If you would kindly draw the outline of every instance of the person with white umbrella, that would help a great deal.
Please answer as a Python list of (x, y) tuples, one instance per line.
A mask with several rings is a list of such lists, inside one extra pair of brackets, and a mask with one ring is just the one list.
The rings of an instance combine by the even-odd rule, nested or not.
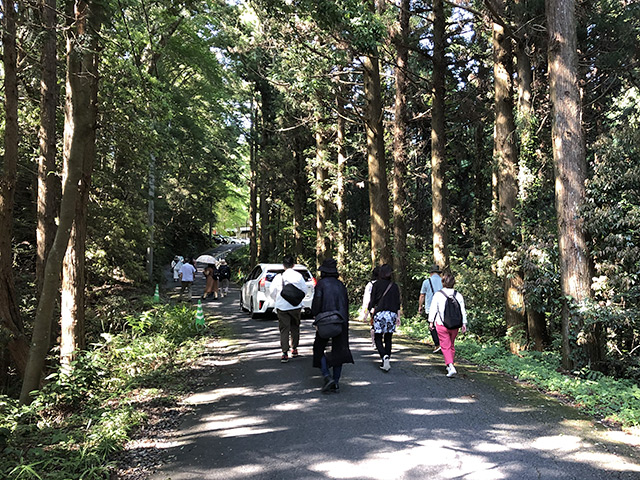
[(205, 290), (202, 296), (202, 300), (212, 295), (214, 296), (214, 300), (218, 298), (219, 283), (219, 272), (217, 267), (215, 263), (209, 263), (203, 272), (206, 278), (206, 285)]

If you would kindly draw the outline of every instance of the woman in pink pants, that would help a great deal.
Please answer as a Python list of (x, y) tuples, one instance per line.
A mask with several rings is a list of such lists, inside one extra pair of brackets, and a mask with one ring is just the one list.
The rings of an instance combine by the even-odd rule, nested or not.
[[(447, 370), (447, 377), (451, 377), (456, 376), (457, 372), (454, 366), (455, 350), (454, 342), (459, 330), (464, 333), (466, 330), (467, 319), (465, 306), (463, 296), (453, 288), (455, 284), (455, 276), (451, 273), (447, 272), (442, 277), (443, 288), (434, 294), (429, 313), (429, 321), (431, 329), (435, 325)], [(443, 322), (444, 316), (444, 312), (448, 297), (452, 297), (456, 299), (459, 305), (462, 316), (462, 328), (450, 329), (444, 326)]]

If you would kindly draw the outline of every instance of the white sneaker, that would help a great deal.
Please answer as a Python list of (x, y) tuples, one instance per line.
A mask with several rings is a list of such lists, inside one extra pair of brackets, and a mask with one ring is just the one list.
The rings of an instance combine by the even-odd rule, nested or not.
[(457, 372), (453, 364), (449, 364), (447, 367), (447, 372), (446, 376), (450, 378), (455, 376), (457, 373)]
[(441, 346), (436, 346), (434, 350), (433, 349), (433, 353), (437, 353), (441, 351)]
[(383, 371), (388, 372), (390, 369), (390, 361), (389, 356), (387, 356), (385, 355), (383, 359), (383, 365), (380, 367)]

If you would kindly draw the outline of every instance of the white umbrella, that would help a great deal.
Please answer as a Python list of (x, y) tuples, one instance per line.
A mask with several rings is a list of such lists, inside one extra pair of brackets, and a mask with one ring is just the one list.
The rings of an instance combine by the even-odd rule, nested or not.
[(215, 264), (219, 261), (214, 257), (209, 255), (204, 254), (206, 255), (200, 255), (195, 261), (198, 263), (211, 264)]

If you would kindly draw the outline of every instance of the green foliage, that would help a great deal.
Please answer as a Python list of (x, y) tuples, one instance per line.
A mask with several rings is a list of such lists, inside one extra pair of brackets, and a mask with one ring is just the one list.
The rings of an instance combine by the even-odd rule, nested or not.
[[(195, 308), (183, 305), (175, 306), (162, 305), (142, 310), (138, 316), (128, 316), (124, 331), (113, 335), (104, 334), (101, 342), (94, 344), (92, 349), (82, 353), (67, 372), (62, 371), (51, 375), (30, 406), (20, 406), (16, 401), (5, 396), (0, 397), (0, 478), (63, 480), (72, 478), (93, 479), (110, 478), (112, 466), (110, 460), (113, 453), (121, 450), (133, 430), (144, 421), (144, 415), (137, 405), (145, 391), (155, 397), (172, 394), (169, 380), (188, 361), (196, 357), (201, 347), (195, 325)], [(110, 310), (116, 315), (119, 308)]]
[(504, 346), (496, 343), (481, 344), (472, 339), (462, 339), (456, 342), (456, 353), (462, 357), (478, 364), (495, 367), (519, 379), (533, 384), (549, 392), (560, 394), (569, 398), (577, 404), (580, 409), (590, 414), (630, 427), (640, 425), (640, 388), (632, 381), (610, 377), (585, 369), (572, 375), (568, 375), (560, 372), (560, 358), (557, 352), (525, 352), (520, 356), (510, 354)]
[(640, 379), (640, 363), (636, 352), (640, 345), (640, 324), (637, 319), (640, 305), (640, 193), (640, 111), (638, 107), (640, 96), (638, 88), (630, 88), (618, 97), (604, 121), (610, 129), (597, 140), (591, 164), (593, 174), (587, 185), (587, 202), (582, 211), (591, 242), (590, 248), (595, 262), (595, 275), (592, 286), (596, 302), (585, 311), (586, 323), (593, 324), (599, 321), (607, 332), (607, 362), (603, 369), (622, 375), (633, 373), (631, 378)]
[[(627, 427), (636, 427), (640, 425), (640, 389), (637, 384), (630, 380), (614, 378), (586, 368), (569, 375), (560, 371), (561, 359), (559, 353), (550, 351), (546, 352), (526, 351), (518, 355), (511, 354), (505, 341), (481, 341), (477, 336), (467, 334), (456, 339), (456, 356), (477, 364), (490, 367), (504, 372), (518, 379), (532, 384), (548, 392), (562, 395), (570, 399), (582, 410), (587, 413)], [(405, 319), (402, 328), (403, 333), (420, 340), (430, 340), (430, 335), (424, 321), (417, 317)]]
[(349, 302), (352, 307), (361, 305), (365, 286), (370, 280), (373, 267), (370, 261), (370, 249), (369, 240), (355, 243), (345, 259), (344, 264), (339, 266), (340, 278), (346, 286), (349, 296)]
[(232, 273), (231, 281), (236, 283), (241, 284), (244, 279), (250, 272), (251, 265), (250, 264), (250, 249), (248, 245), (247, 247), (238, 248), (229, 253), (226, 257), (226, 261), (230, 268)]
[(472, 333), (482, 339), (501, 338), (506, 334), (506, 326), (504, 320), (504, 309), (502, 281), (492, 270), (489, 256), (481, 256), (469, 253), (466, 259), (456, 261), (451, 268), (456, 277), (456, 288), (464, 296), (469, 328)]

